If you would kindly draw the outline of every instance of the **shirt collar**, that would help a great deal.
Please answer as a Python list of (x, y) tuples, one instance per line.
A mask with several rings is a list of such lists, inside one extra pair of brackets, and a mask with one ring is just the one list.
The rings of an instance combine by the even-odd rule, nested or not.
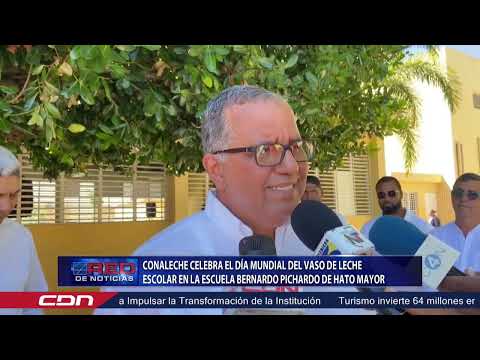
[[(236, 242), (236, 247), (242, 238), (253, 235), (253, 231), (249, 226), (245, 224), (236, 216), (217, 198), (216, 191), (210, 190), (208, 193), (206, 202), (205, 211), (206, 214), (215, 225), (221, 228), (225, 234), (231, 235), (232, 239)], [(290, 218), (286, 223), (280, 226), (275, 229), (275, 242), (278, 247), (279, 242), (285, 229), (290, 225)]]
[(480, 231), (480, 224), (478, 224), (465, 236), (463, 232), (460, 228), (456, 223), (454, 220), (452, 223), (453, 224), (453, 228), (465, 239), (470, 236), (471, 236)]
[(238, 242), (244, 237), (253, 235), (253, 232), (250, 227), (245, 224), (228, 209), (217, 197), (215, 191), (209, 191), (207, 197), (205, 209), (206, 215), (218, 226), (222, 228), (226, 234), (231, 234), (237, 238), (238, 238)]

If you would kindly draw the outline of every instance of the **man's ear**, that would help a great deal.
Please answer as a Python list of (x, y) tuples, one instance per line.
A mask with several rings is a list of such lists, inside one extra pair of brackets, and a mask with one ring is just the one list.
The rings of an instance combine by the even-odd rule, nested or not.
[(218, 159), (218, 156), (211, 154), (205, 154), (203, 157), (202, 162), (205, 169), (208, 174), (210, 179), (212, 180), (215, 185), (216, 189), (221, 192), (225, 188), (224, 169), (224, 165), (222, 161)]

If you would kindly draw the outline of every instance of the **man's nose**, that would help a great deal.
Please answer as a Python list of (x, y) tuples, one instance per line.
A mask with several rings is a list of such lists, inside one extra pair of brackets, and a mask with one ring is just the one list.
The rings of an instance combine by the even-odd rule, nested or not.
[(297, 162), (293, 156), (292, 152), (288, 149), (285, 154), (284, 158), (277, 168), (279, 172), (284, 173), (298, 173), (299, 169), (298, 163)]

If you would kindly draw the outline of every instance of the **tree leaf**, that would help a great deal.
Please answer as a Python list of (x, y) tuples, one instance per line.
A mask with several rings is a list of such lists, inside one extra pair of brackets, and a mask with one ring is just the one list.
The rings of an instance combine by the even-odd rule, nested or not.
[(58, 69), (58, 72), (59, 76), (63, 76), (64, 75), (68, 76), (72, 76), (73, 72), (73, 70), (69, 63), (67, 62), (63, 62)]
[(286, 69), (293, 67), (298, 61), (298, 55), (296, 54), (292, 54), (294, 55), (291, 55), (287, 62), (285, 66), (285, 70)]
[(0, 91), (7, 95), (12, 95), (17, 93), (18, 89), (16, 87), (0, 85)]
[(32, 116), (28, 122), (27, 125), (31, 126), (36, 125), (40, 127), (41, 128), (43, 128), (43, 119), (39, 113), (35, 111), (32, 115)]
[(56, 137), (55, 130), (55, 125), (52, 118), (50, 117), (46, 117), (45, 122), (46, 138), (48, 146), (50, 146), (52, 140)]
[(224, 56), (229, 54), (230, 51), (231, 50), (223, 46), (214, 46), (214, 50), (217, 55)]
[(271, 70), (273, 68), (273, 64), (271, 60), (270, 59), (265, 57), (260, 57), (262, 58), (258, 58), (258, 62), (265, 68)]
[(114, 135), (114, 132), (108, 127), (103, 124), (98, 124), (98, 127), (104, 132), (110, 135)]
[(136, 46), (132, 45), (116, 45), (115, 47), (122, 51), (126, 52), (130, 52), (134, 50), (135, 50)]
[(86, 130), (86, 127), (84, 125), (77, 123), (72, 123), (68, 128), (68, 130), (72, 133), (80, 133)]
[(151, 51), (155, 51), (161, 49), (162, 46), (160, 45), (142, 45), (142, 47), (147, 49)]
[(49, 114), (55, 119), (60, 120), (62, 117), (57, 107), (54, 105), (50, 103), (45, 103), (45, 106)]
[(108, 83), (105, 79), (102, 78), (101, 80), (105, 91), (105, 95), (109, 101), (113, 102), (111, 95), (111, 92), (110, 87)]
[(216, 60), (215, 56), (209, 47), (205, 52), (204, 59), (204, 63), (208, 70), (209, 71), (213, 73), (215, 73), (217, 72), (216, 65)]
[(40, 74), (45, 66), (46, 65), (39, 65), (33, 69), (32, 74), (32, 75), (36, 75)]
[(10, 131), (10, 127), (6, 120), (2, 117), (0, 117), (0, 131), (4, 133), (9, 133)]
[(305, 77), (311, 86), (314, 88), (318, 87), (318, 80), (314, 74), (309, 71), (308, 70), (305, 74)]
[(64, 154), (61, 159), (61, 162), (70, 166), (71, 167), (75, 166), (74, 165), (74, 162), (71, 156), (70, 156), (66, 154)]
[(213, 85), (213, 80), (209, 75), (206, 75), (202, 76), (202, 81), (205, 85), (206, 86), (209, 88), (211, 88)]
[(80, 95), (83, 101), (84, 101), (89, 105), (94, 105), (95, 103), (95, 101), (91, 92), (89, 88), (85, 86), (80, 86)]
[(49, 82), (47, 81), (44, 82), (46, 88), (50, 94), (54, 95), (58, 95), (60, 91), (59, 90), (59, 89)]

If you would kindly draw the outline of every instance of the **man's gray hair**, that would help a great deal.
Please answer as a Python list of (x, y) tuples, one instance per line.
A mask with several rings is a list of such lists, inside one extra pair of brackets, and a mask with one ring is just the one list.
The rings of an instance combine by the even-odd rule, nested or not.
[(202, 127), (202, 144), (204, 153), (211, 153), (217, 151), (224, 150), (228, 143), (229, 139), (229, 129), (224, 114), (227, 107), (234, 105), (240, 105), (255, 102), (261, 100), (272, 100), (286, 102), (281, 96), (257, 86), (241, 85), (236, 85), (228, 88), (224, 90), (215, 98), (208, 103), (205, 112)]
[(0, 176), (20, 176), (20, 169), (21, 165), (13, 153), (12, 153), (7, 149), (1, 146), (0, 147)]

